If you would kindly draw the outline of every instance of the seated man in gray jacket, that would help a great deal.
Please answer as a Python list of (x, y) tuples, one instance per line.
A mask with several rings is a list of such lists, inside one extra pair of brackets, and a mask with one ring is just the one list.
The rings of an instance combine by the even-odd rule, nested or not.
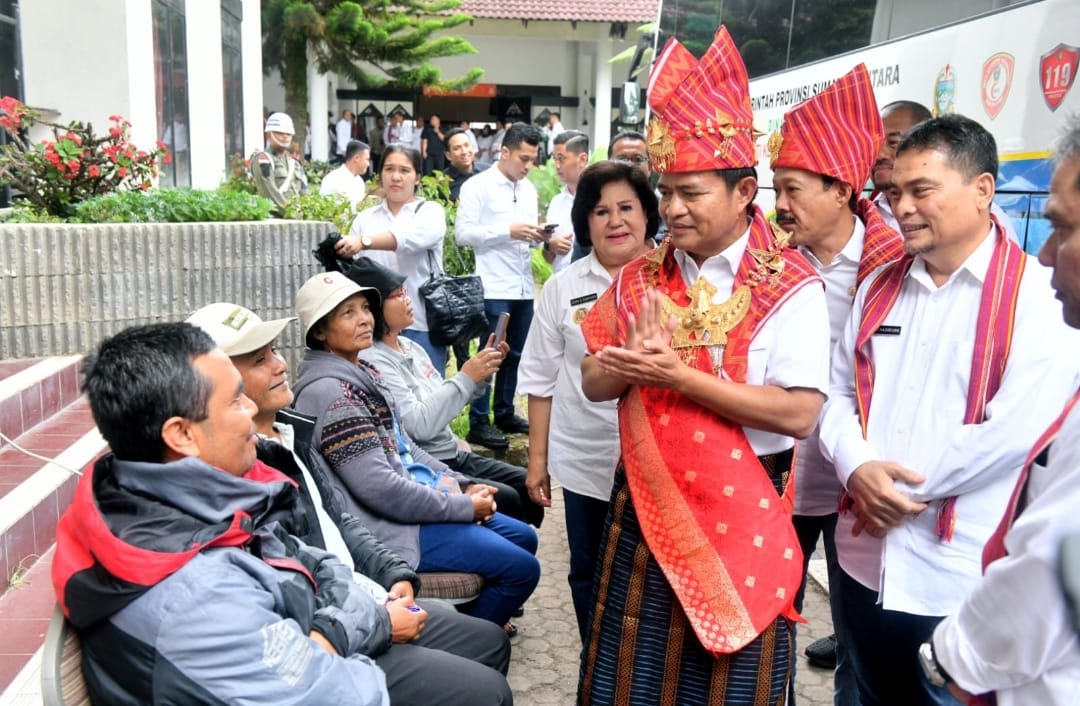
[(428, 614), (404, 599), (380, 605), (353, 580), (352, 572), (333, 555), (299, 541), (287, 531), (298, 508), (294, 481), (256, 459), (255, 406), (244, 394), (241, 375), (206, 333), (188, 324), (155, 324), (130, 328), (104, 341), (86, 364), (84, 388), (96, 423), (113, 450), (81, 479), (74, 501), (59, 525), (52, 577), (59, 603), (81, 637), (84, 675), (94, 703), (390, 704), (386, 678), (375, 661), (397, 641), (410, 641), (422, 632)]
[[(320, 453), (310, 445), (316, 420), (286, 408), (294, 397), (287, 380), (287, 363), (277, 352), (274, 341), (294, 318), (265, 321), (249, 310), (231, 303), (214, 303), (197, 310), (187, 321), (208, 332), (240, 372), (246, 396), (256, 405), (255, 426), (261, 439), (256, 449), (259, 460), (289, 476), (298, 485), (298, 509), (287, 529), (305, 543), (330, 551), (354, 571), (355, 580), (382, 605), (392, 602), (412, 603), (420, 582), (416, 572), (384, 545), (356, 518), (343, 512), (325, 480), (330, 471)], [(396, 644), (376, 658), (376, 664), (384, 671), (392, 703), (436, 705), (510, 704), (513, 699), (504, 676), (510, 662), (510, 640), (502, 629), (491, 622), (464, 615), (439, 601), (420, 601), (414, 604), (428, 613), (418, 637), (406, 644)]]

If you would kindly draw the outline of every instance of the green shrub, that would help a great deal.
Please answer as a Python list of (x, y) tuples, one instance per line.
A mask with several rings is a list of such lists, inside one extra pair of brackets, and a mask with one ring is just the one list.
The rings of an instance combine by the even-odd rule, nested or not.
[(264, 220), (270, 216), (274, 204), (261, 197), (244, 193), (229, 193), (218, 191), (204, 191), (184, 188), (118, 192), (89, 199), (77, 204), (73, 221), (89, 223), (120, 222), (142, 223), (157, 222), (181, 223), (186, 222), (243, 221)]
[(326, 195), (308, 190), (307, 194), (291, 200), (287, 203), (284, 213), (284, 218), (311, 221), (328, 221), (333, 223), (338, 231), (343, 234), (348, 234), (357, 212), (349, 202), (348, 198), (343, 194)]

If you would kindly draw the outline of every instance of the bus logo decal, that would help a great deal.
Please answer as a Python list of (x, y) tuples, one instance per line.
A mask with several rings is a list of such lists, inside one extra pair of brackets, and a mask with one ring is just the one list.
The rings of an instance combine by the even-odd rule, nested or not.
[(1051, 111), (1055, 111), (1061, 104), (1071, 88), (1075, 80), (1080, 53), (1080, 49), (1062, 43), (1040, 58), (1039, 71), (1040, 86), (1046, 102)]
[(937, 74), (934, 87), (933, 116), (937, 117), (954, 112), (955, 106), (956, 75), (952, 65), (946, 64)]
[(996, 118), (1005, 104), (1011, 88), (1015, 58), (1010, 54), (1002, 52), (993, 55), (984, 62), (982, 70), (982, 102), (985, 110), (991, 119)]

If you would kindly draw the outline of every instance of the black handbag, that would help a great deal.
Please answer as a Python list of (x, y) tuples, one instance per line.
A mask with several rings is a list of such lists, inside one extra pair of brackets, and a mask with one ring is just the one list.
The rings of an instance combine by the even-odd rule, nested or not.
[(428, 280), (417, 289), (426, 311), (429, 338), (434, 345), (451, 345), (480, 336), (488, 330), (488, 321), (485, 313), (483, 283), (478, 275), (455, 276), (446, 274), (429, 249), (428, 258), (432, 274)]

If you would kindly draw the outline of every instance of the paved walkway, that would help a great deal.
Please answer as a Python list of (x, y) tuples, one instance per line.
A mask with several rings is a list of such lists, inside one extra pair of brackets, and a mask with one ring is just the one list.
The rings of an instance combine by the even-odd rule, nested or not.
[[(540, 542), (538, 554), (542, 565), (542, 577), (538, 587), (526, 606), (525, 616), (515, 620), (520, 633), (513, 640), (513, 655), (508, 679), (515, 695), (515, 706), (570, 706), (575, 703), (578, 675), (580, 644), (567, 583), (568, 559), (561, 489), (553, 490), (553, 503), (539, 532)], [(809, 667), (801, 647), (832, 632), (826, 593), (811, 580), (803, 612), (810, 624), (800, 626), (796, 686), (797, 706), (827, 706), (832, 704), (832, 672)]]

